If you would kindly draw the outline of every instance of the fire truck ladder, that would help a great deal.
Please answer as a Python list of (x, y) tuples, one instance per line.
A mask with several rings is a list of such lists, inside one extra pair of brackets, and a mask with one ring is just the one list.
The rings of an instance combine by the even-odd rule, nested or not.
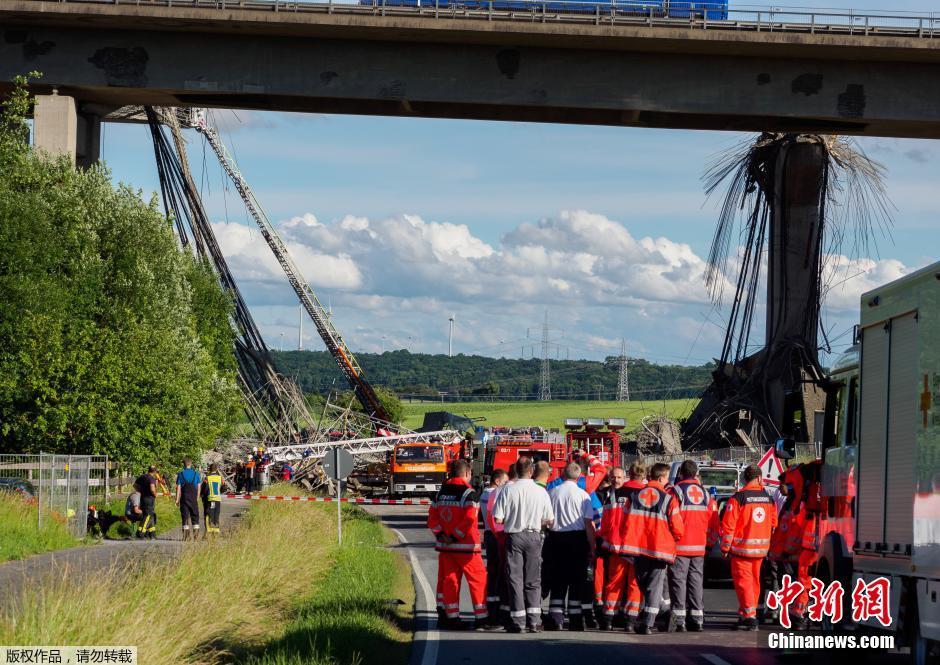
[(328, 451), (336, 447), (340, 447), (355, 455), (387, 452), (393, 450), (396, 445), (404, 443), (415, 443), (437, 439), (449, 442), (461, 436), (456, 430), (441, 430), (432, 432), (399, 434), (389, 436), (316, 443), (269, 447), (265, 451), (276, 462), (309, 457), (319, 458), (324, 456)]
[(379, 400), (371, 384), (366, 380), (363, 370), (337, 330), (316, 295), (292, 260), (285, 245), (266, 215), (257, 199), (238, 169), (235, 160), (231, 157), (221, 141), (217, 131), (209, 122), (206, 109), (195, 110), (193, 125), (197, 131), (203, 135), (216, 155), (220, 164), (231, 180), (284, 272), (301, 303), (313, 322), (319, 334), (362, 405), (371, 416), (384, 421), (392, 420)]

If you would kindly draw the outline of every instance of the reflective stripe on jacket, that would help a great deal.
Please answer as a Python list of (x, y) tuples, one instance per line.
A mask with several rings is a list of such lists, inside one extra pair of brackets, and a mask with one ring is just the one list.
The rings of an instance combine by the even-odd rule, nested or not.
[(760, 480), (756, 479), (734, 494), (728, 501), (721, 523), (721, 551), (732, 555), (750, 558), (764, 558), (768, 553), (772, 534), (777, 525), (777, 513), (774, 501), (764, 489)]
[(438, 552), (475, 553), (481, 552), (481, 538), (478, 525), (479, 505), (479, 495), (471, 486), (461, 479), (453, 478), (445, 482), (430, 507), (428, 514), (428, 526), (436, 536), (447, 536), (452, 542), (438, 541), (435, 548)]
[(622, 554), (648, 557), (673, 563), (676, 555), (676, 542), (683, 538), (683, 524), (677, 499), (658, 481), (651, 481), (641, 489), (634, 489), (631, 494), (629, 504), (625, 512), (623, 544)]
[(709, 539), (709, 532), (717, 529), (718, 525), (717, 506), (715, 501), (699, 482), (695, 478), (678, 482), (672, 489), (679, 503), (679, 507), (683, 525), (683, 535), (676, 543), (676, 552), (677, 556), (697, 557), (705, 555)]

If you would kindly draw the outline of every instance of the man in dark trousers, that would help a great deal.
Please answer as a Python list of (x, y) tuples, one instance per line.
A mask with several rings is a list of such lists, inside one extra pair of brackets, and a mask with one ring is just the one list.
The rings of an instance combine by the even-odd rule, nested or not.
[(683, 632), (687, 629), (694, 632), (702, 631), (704, 618), (704, 563), (710, 533), (716, 533), (718, 529), (717, 503), (704, 488), (698, 478), (698, 466), (692, 460), (685, 460), (678, 469), (678, 480), (672, 490), (679, 502), (683, 525), (683, 535), (676, 545), (676, 557), (668, 572), (671, 607), (669, 631)]
[(155, 502), (157, 489), (156, 466), (149, 466), (148, 472), (138, 477), (134, 484), (136, 489), (140, 492), (140, 503), (143, 519), (137, 533), (138, 538), (155, 539), (157, 519), (155, 508)]
[(488, 623), (495, 626), (500, 624), (500, 610), (501, 592), (505, 583), (503, 573), (505, 565), (505, 539), (492, 518), (492, 509), (495, 504), (495, 500), (500, 488), (508, 481), (508, 473), (503, 469), (493, 469), (489, 485), (483, 489), (480, 498), (480, 515), (484, 528), (483, 543), (486, 556)]
[(542, 529), (552, 524), (554, 517), (548, 493), (533, 481), (534, 462), (528, 457), (521, 457), (516, 464), (518, 479), (502, 489), (494, 505), (493, 516), (496, 524), (503, 524), (506, 535), (506, 569), (511, 603), (510, 608), (511, 623), (506, 627), (509, 632), (520, 633), (524, 630), (534, 633), (541, 632), (541, 577)]
[(677, 499), (665, 488), (670, 468), (668, 464), (657, 463), (650, 469), (648, 485), (631, 493), (624, 520), (624, 533), (622, 554), (633, 557), (635, 570), (643, 601), (642, 610), (634, 628), (636, 633), (645, 634), (652, 632), (663, 598), (668, 566), (675, 562), (676, 544), (683, 536), (683, 524)]
[(576, 462), (570, 462), (564, 469), (564, 482), (552, 489), (549, 496), (554, 513), (550, 541), (551, 555), (556, 563), (550, 583), (550, 613), (545, 625), (548, 630), (560, 630), (563, 626), (566, 607), (569, 618), (569, 630), (583, 631), (585, 627), (581, 599), (586, 581), (587, 569), (593, 558), (595, 545), (594, 508), (589, 494), (577, 484), (581, 473), (581, 466)]
[(200, 528), (199, 509), (198, 505), (201, 480), (200, 474), (193, 468), (191, 459), (184, 458), (184, 468), (177, 474), (176, 483), (177, 488), (176, 495), (176, 505), (180, 508), (182, 525), (183, 541), (189, 540), (191, 531), (193, 540), (197, 538)]

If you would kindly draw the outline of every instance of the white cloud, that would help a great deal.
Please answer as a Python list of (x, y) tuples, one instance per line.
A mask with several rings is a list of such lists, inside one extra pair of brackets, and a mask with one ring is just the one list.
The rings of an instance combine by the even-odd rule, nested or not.
[(825, 305), (828, 309), (858, 311), (861, 294), (897, 279), (912, 271), (900, 261), (893, 259), (881, 259), (877, 260), (868, 258), (852, 259), (843, 255), (831, 255), (827, 259), (823, 282), (826, 290)]
[[(620, 336), (627, 336), (631, 349), (679, 361), (687, 356), (696, 363), (718, 354), (726, 317), (722, 310), (714, 311), (703, 284), (707, 263), (686, 244), (663, 237), (635, 238), (623, 224), (598, 214), (576, 209), (515, 227), (494, 246), (476, 237), (467, 225), (425, 220), (418, 215), (404, 214), (379, 220), (350, 215), (327, 223), (308, 213), (283, 221), (278, 228), (299, 268), (326, 303), (333, 303), (335, 320), (354, 349), (376, 350), (406, 347), (431, 352), (446, 351), (447, 315), (458, 311), (457, 343), (461, 351), (514, 355), (539, 343), (525, 331), (538, 328), (547, 309), (554, 327), (567, 330), (565, 339), (557, 341), (571, 357), (601, 357), (617, 352)], [(277, 263), (257, 230), (235, 223), (213, 225), (224, 252), (250, 304), (268, 306), (282, 314), (295, 302)], [(905, 274), (910, 269), (896, 259), (856, 259), (833, 255), (827, 267), (827, 307), (838, 319), (852, 319), (861, 292)], [(297, 335), (282, 325), (271, 326), (269, 334)], [(312, 338), (307, 348), (320, 348)]]

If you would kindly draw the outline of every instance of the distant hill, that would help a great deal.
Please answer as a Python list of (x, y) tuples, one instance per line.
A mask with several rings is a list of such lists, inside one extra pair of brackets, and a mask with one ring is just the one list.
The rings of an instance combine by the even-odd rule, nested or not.
[[(447, 392), (446, 401), (509, 400), (529, 400), (538, 398), (540, 370), (540, 359), (499, 359), (490, 357), (459, 354), (455, 356), (418, 354), (401, 350), (377, 354), (359, 353), (357, 357), (371, 383), (392, 389), (404, 399), (440, 399), (439, 392)], [(672, 398), (697, 397), (710, 380), (714, 365), (696, 366), (659, 365), (640, 359), (629, 359), (629, 379), (632, 399), (653, 400)], [(583, 360), (551, 360), (551, 388), (553, 399), (578, 400), (610, 400), (616, 397), (618, 378), (618, 364), (615, 356), (603, 362)], [(298, 382), (305, 393), (322, 393), (347, 387), (332, 358), (324, 351), (291, 351), (273, 353), (278, 369)]]

